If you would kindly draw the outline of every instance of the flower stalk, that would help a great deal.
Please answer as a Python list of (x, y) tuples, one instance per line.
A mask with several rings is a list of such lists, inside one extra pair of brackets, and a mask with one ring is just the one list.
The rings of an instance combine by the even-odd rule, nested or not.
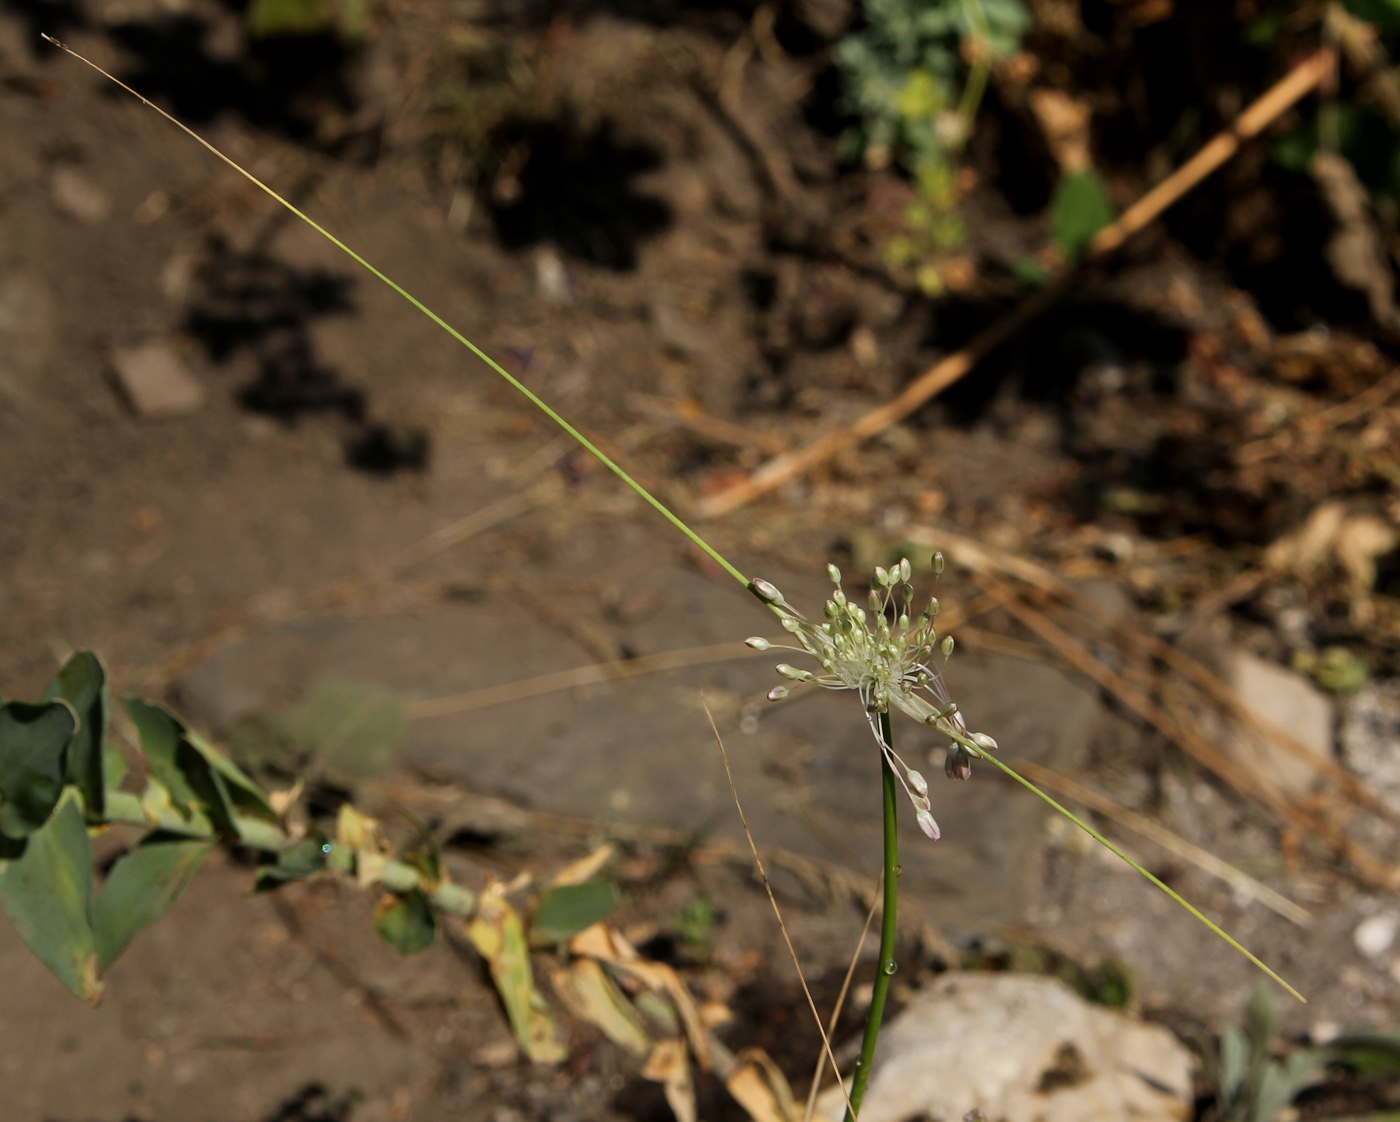
[[(897, 829), (898, 790), (894, 770), (882, 764), (883, 814), (883, 905), (877, 969), (860, 1054), (856, 1062), (845, 1122), (855, 1122), (867, 1087), (883, 1018), (884, 1008), (891, 980), (898, 967), (894, 958), (897, 916), (898, 882), (899, 875)], [(889, 713), (880, 714), (881, 731), (887, 744), (891, 736)]]

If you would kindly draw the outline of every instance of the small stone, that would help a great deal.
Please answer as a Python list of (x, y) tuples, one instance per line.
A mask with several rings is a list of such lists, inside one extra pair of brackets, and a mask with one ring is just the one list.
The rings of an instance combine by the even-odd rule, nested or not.
[(96, 225), (105, 221), (113, 211), (110, 197), (99, 185), (75, 168), (62, 165), (54, 171), (51, 181), (51, 190), (53, 201), (60, 211), (87, 225)]
[(112, 364), (121, 390), (137, 413), (151, 417), (182, 415), (196, 411), (203, 403), (204, 395), (202, 387), (189, 372), (180, 357), (172, 347), (163, 343), (151, 343), (136, 347), (118, 349), (113, 353)]
[[(1243, 651), (1235, 651), (1228, 665), (1228, 680), (1245, 708), (1260, 720), (1287, 733), (1314, 754), (1319, 765), (1333, 757), (1333, 708), (1330, 700), (1303, 675)], [(1301, 797), (1314, 785), (1317, 767), (1287, 751), (1273, 741), (1239, 728), (1225, 743), (1226, 750), (1241, 764), (1258, 775), (1263, 782), (1276, 787), (1288, 797)]]
[(543, 245), (537, 250), (535, 256), (535, 276), (537, 292), (546, 304), (557, 307), (568, 306), (574, 302), (576, 294), (575, 284), (562, 257), (553, 246)]
[(1353, 931), (1353, 940), (1358, 950), (1368, 958), (1377, 958), (1386, 953), (1394, 943), (1397, 932), (1400, 927), (1400, 913), (1392, 912), (1384, 912), (1362, 921)]
[(182, 305), (189, 302), (194, 292), (200, 262), (197, 254), (188, 249), (178, 249), (170, 256), (162, 267), (159, 276), (159, 284), (162, 294), (173, 303)]
[(1337, 1022), (1328, 1020), (1319, 1020), (1310, 1027), (1308, 1032), (1309, 1040), (1314, 1046), (1322, 1046), (1328, 1044), (1342, 1033), (1343, 1029), (1342, 1025)]

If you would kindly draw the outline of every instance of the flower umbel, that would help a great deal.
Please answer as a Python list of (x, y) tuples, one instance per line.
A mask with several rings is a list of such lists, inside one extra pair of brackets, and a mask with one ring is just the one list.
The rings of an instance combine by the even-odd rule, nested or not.
[[(918, 771), (908, 767), (881, 734), (879, 716), (893, 707), (952, 738), (944, 764), (949, 779), (970, 779), (972, 752), (996, 750), (996, 742), (984, 733), (970, 733), (956, 704), (949, 699), (942, 673), (955, 644), (949, 635), (939, 643), (935, 624), (940, 605), (935, 597), (913, 621), (909, 615), (914, 593), (910, 580), (912, 569), (907, 557), (888, 570), (876, 566), (866, 609), (849, 601), (841, 587), (841, 574), (834, 564), (827, 567), (836, 589), (824, 608), (825, 622), (817, 625), (787, 603), (781, 592), (769, 582), (755, 578), (751, 589), (778, 615), (784, 628), (801, 646), (776, 645), (756, 636), (745, 641), (755, 650), (782, 649), (810, 655), (821, 665), (818, 673), (779, 663), (777, 672), (793, 682), (815, 684), (826, 689), (856, 691), (885, 760), (914, 805), (919, 826), (928, 837), (936, 840), (941, 834), (931, 813), (926, 780)], [(778, 685), (768, 695), (774, 702), (788, 696), (788, 687)], [(943, 555), (934, 554), (935, 573), (943, 571)], [(941, 651), (942, 664), (933, 665)]]

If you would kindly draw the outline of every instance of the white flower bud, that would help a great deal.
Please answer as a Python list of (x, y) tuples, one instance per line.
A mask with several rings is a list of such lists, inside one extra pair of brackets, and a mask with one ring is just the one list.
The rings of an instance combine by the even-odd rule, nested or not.
[(874, 571), (876, 580), (880, 586), (887, 586), (890, 582), (890, 574), (886, 569), (880, 566), (876, 566)]
[(840, 571), (835, 564), (828, 564), (827, 569), (828, 574), (833, 583), (839, 587), (841, 583), (841, 575)]
[(947, 635), (942, 642), (942, 651), (945, 659), (950, 658), (955, 646), (953, 635)]
[(761, 578), (753, 578), (750, 583), (750, 587), (760, 598), (769, 603), (780, 604), (784, 602), (784, 598), (781, 592), (770, 582)]
[(799, 669), (788, 664), (777, 664), (776, 670), (779, 674), (789, 680), (803, 682), (812, 680), (814, 676), (811, 672)]
[(899, 564), (899, 578), (907, 583), (912, 577), (912, 568), (911, 564), (907, 558), (902, 558)]
[(767, 697), (769, 701), (776, 702), (782, 700), (788, 696), (790, 692), (788, 688), (782, 685), (773, 687), (768, 693)]
[(868, 593), (867, 603), (872, 613), (879, 613), (882, 608), (882, 601), (878, 592), (873, 589)]
[(755, 636), (745, 640), (745, 644), (752, 649), (759, 651), (766, 651), (770, 649), (771, 643), (765, 638)]
[(938, 840), (941, 835), (937, 824), (930, 812), (926, 810), (919, 810), (916, 814), (916, 820), (921, 830), (932, 840)]
[(944, 570), (945, 564), (944, 556), (941, 551), (933, 553), (932, 561), (933, 569), (936, 576), (941, 575)]
[(907, 774), (907, 780), (911, 788), (921, 796), (927, 795), (928, 788), (927, 783), (921, 773), (916, 770), (910, 769)]
[(998, 747), (997, 743), (991, 736), (984, 733), (974, 733), (969, 737), (978, 747), (988, 751), (996, 751)]

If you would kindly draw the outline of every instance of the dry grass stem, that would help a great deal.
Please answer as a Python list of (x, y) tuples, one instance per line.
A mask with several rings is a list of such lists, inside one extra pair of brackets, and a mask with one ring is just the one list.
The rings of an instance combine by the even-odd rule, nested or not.
[[(827, 1025), (827, 1038), (834, 1034), (861, 954), (880, 901), (879, 889), (883, 882), (883, 877), (877, 883), (857, 945), (850, 961)], [(804, 1109), (803, 1122), (811, 1122), (827, 1061), (828, 1052), (824, 1051), (819, 1056)]]
[(822, 1038), (824, 1053), (837, 1077), (849, 1114), (854, 1115), (847, 1089), (831, 1047), (830, 1040), (822, 1021), (787, 929), (761, 857), (746, 820), (723, 741), (705, 698), (700, 696), (721, 754), (734, 802), (758, 872), (761, 878), (775, 915), (784, 941), (795, 968), (809, 1007)]
[(740, 643), (724, 643), (703, 647), (684, 649), (584, 666), (539, 677), (432, 699), (410, 702), (406, 708), (409, 720), (429, 719), (517, 701), (571, 688), (616, 681), (714, 663), (744, 659), (762, 653), (751, 650)]

